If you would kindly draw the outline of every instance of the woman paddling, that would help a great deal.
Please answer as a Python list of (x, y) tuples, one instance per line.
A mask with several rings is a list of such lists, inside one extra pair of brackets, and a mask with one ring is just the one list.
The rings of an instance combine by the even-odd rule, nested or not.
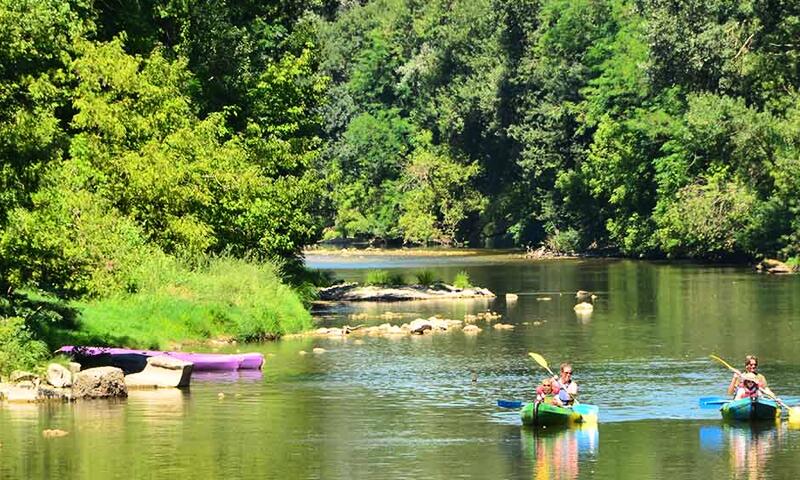
[(737, 373), (734, 374), (727, 391), (730, 396), (736, 393), (738, 388), (743, 387), (743, 376), (749, 373), (753, 374), (758, 387), (769, 396), (775, 396), (773, 392), (768, 388), (766, 379), (763, 374), (758, 373), (758, 358), (754, 355), (746, 355), (745, 360), (745, 373), (741, 375)]

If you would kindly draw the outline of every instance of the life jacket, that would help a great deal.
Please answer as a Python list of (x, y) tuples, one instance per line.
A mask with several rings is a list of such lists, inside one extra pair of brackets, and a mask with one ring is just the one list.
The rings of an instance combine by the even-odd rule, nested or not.
[(546, 403), (553, 403), (552, 400), (553, 397), (559, 395), (559, 387), (555, 385), (552, 385), (552, 391), (546, 395), (544, 392), (543, 386), (539, 385), (536, 389), (536, 402), (539, 403), (545, 402)]
[(736, 393), (736, 398), (755, 398), (760, 396), (760, 384), (755, 382), (752, 388), (747, 387), (742, 383), (739, 387)]

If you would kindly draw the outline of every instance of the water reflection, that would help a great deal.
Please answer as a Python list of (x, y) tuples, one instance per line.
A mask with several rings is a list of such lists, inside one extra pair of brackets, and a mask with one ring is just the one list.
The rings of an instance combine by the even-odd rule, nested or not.
[(534, 429), (521, 428), (522, 446), (526, 454), (535, 461), (534, 472), (534, 479), (572, 480), (578, 478), (580, 471), (580, 458), (596, 454), (599, 443), (599, 432), (596, 425), (584, 425), (570, 428)]
[(260, 382), (263, 378), (263, 373), (261, 370), (247, 369), (248, 370), (225, 371), (201, 371), (192, 373), (192, 381), (198, 383), (227, 383), (250, 382)]
[(712, 450), (728, 450), (731, 478), (753, 480), (766, 478), (769, 476), (767, 466), (775, 446), (784, 433), (784, 425), (732, 425), (724, 424), (720, 426), (707, 426), (700, 429), (701, 446), (705, 449)]

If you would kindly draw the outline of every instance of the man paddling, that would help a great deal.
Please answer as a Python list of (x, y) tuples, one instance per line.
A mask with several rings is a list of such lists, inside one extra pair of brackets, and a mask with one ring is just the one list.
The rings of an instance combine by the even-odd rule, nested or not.
[(559, 398), (564, 405), (571, 405), (573, 404), (578, 393), (578, 384), (572, 380), (573, 369), (571, 364), (567, 362), (560, 364), (560, 378), (554, 377), (554, 387), (557, 387)]

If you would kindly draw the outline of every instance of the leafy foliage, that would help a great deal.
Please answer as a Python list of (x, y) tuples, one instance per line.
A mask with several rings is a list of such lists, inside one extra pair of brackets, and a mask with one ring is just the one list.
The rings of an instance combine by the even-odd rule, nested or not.
[(464, 271), (459, 271), (455, 276), (453, 282), (454, 287), (463, 289), (472, 287), (471, 281), (468, 272)]
[[(342, 6), (335, 17), (321, 23), (322, 69), (332, 77), (324, 120), (331, 147), (323, 158), (334, 198), (330, 223), (341, 235), (449, 244), (520, 245), (548, 242), (551, 247), (569, 251), (597, 248), (629, 255), (715, 257), (798, 254), (796, 182), (790, 172), (797, 146), (796, 111), (798, 87), (796, 36), (800, 10), (790, 2), (773, 3), (681, 0), (532, 1), (451, 1), (375, 0)], [(722, 205), (732, 209), (722, 224), (744, 228), (734, 241), (711, 234), (713, 220), (683, 217), (676, 198), (684, 198), (707, 214), (715, 211), (700, 205)], [(427, 143), (414, 140), (429, 133)]]
[(437, 282), (441, 281), (432, 270), (422, 270), (415, 273), (415, 276), (419, 285), (431, 285)]
[(34, 338), (24, 319), (19, 317), (0, 317), (0, 374), (7, 376), (14, 370), (28, 370), (40, 364), (49, 356), (47, 345), (43, 342)]
[[(209, 257), (223, 253), (258, 264), (271, 259), (293, 271), (303, 246), (318, 240), (321, 229), (321, 177), (314, 167), (321, 147), (319, 106), (327, 81), (318, 71), (311, 10), (323, 5), (289, 0), (277, 2), (181, 2), (154, 0), (133, 3), (57, 0), (10, 2), (0, 1), (0, 192), (0, 290), (11, 293), (17, 287), (33, 287), (65, 297), (96, 301), (134, 294), (124, 302), (136, 303), (140, 289), (135, 273), (141, 265), (165, 261), (187, 261), (186, 275), (212, 275), (202, 267)], [(254, 339), (295, 329), (294, 320), (271, 304), (260, 305), (261, 320), (249, 316), (235, 324), (241, 338)], [(276, 280), (263, 288), (290, 288)], [(281, 296), (298, 300), (293, 291)]]

